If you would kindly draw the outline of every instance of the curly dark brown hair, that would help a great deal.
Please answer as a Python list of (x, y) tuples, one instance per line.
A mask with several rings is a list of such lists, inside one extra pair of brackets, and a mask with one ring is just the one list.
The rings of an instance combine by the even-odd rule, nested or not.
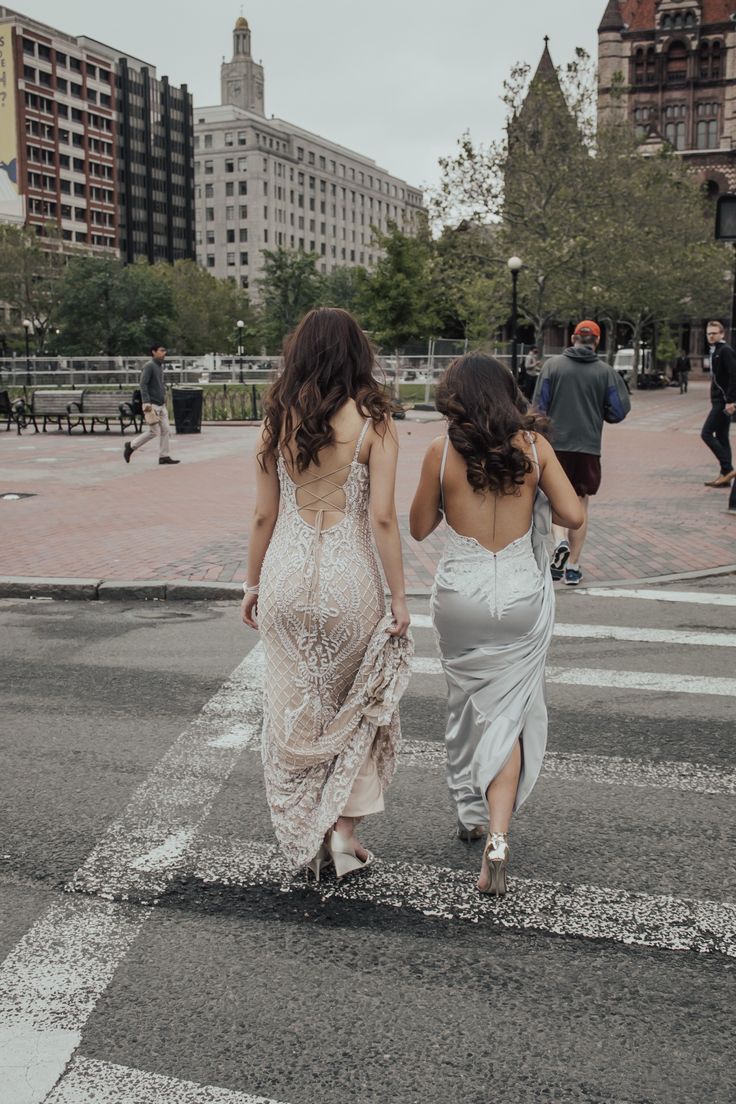
[(268, 458), (277, 454), (279, 443), (288, 451), (298, 472), (304, 472), (312, 463), (318, 463), (319, 452), (335, 442), (331, 420), (348, 399), (353, 399), (359, 409), (383, 433), (390, 410), (390, 401), (373, 376), (375, 361), (374, 349), (352, 315), (343, 309), (323, 307), (309, 311), (296, 328), (285, 340), (283, 354), (283, 370), (264, 397), (264, 419), (265, 443), (258, 460), (264, 468)]
[(546, 418), (530, 410), (510, 371), (496, 359), (477, 351), (455, 359), (438, 383), (435, 407), (448, 418), (448, 436), (453, 446), (466, 462), (468, 483), (480, 495), (489, 491), (495, 495), (516, 494), (533, 467), (527, 454), (513, 440), (521, 430), (547, 436), (549, 423)]

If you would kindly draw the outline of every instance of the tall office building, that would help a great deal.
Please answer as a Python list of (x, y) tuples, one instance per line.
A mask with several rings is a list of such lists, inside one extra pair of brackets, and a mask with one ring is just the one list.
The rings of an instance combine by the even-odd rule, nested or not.
[(421, 191), (379, 167), (373, 160), (281, 119), (265, 117), (264, 70), (251, 56), (251, 31), (245, 18), (238, 18), (233, 33), (233, 58), (221, 66), (221, 105), (195, 109), (195, 168), (197, 256), (201, 264), (218, 277), (231, 277), (257, 294), (257, 280), (262, 270), (262, 250), (279, 248), (316, 252), (322, 273), (344, 265), (372, 266), (378, 258), (372, 227), (385, 231), (391, 221), (409, 233), (424, 205)]
[(159, 79), (153, 66), (89, 38), (71, 36), (0, 5), (0, 153), (0, 220), (39, 228), (48, 223), (57, 225), (65, 243), (90, 250), (117, 251), (127, 262), (142, 257), (151, 262), (194, 257), (193, 103), (185, 85), (175, 89), (166, 78)]
[(656, 148), (665, 142), (675, 149), (699, 176), (712, 196), (736, 190), (736, 4), (731, 0), (609, 0), (599, 27), (599, 113), (601, 120), (628, 117), (636, 127), (646, 147)]

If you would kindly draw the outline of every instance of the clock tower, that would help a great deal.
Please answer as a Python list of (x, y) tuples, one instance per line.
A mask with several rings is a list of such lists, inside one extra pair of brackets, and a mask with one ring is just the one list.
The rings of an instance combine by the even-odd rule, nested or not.
[(233, 33), (233, 59), (229, 62), (223, 62), (221, 69), (221, 103), (231, 105), (265, 116), (264, 97), (264, 78), (262, 66), (254, 61), (251, 55), (251, 32), (247, 21), (242, 15), (236, 22)]

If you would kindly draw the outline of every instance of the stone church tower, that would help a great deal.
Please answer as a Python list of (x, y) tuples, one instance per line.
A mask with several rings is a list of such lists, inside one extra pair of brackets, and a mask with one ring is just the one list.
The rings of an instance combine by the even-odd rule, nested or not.
[(238, 107), (265, 116), (264, 95), (264, 76), (262, 66), (254, 61), (251, 55), (251, 33), (247, 20), (241, 16), (236, 22), (233, 33), (233, 59), (229, 62), (223, 62), (221, 69), (221, 103)]
[(736, 0), (608, 0), (598, 31), (599, 45), (599, 118), (602, 122), (628, 117), (644, 142), (654, 148), (669, 143), (695, 171), (713, 197), (736, 188)]

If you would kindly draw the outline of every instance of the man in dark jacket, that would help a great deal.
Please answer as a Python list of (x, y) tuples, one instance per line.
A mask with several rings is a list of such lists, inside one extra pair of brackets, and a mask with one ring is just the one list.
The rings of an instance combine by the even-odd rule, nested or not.
[(674, 376), (674, 381), (679, 384), (680, 394), (687, 393), (690, 369), (691, 368), (690, 359), (686, 349), (683, 348), (677, 358), (675, 363)]
[(582, 579), (580, 559), (587, 532), (589, 497), (596, 494), (601, 482), (600, 454), (603, 422), (622, 422), (630, 410), (630, 397), (619, 373), (598, 358), (596, 350), (601, 334), (595, 321), (586, 320), (579, 323), (574, 332), (572, 347), (547, 361), (539, 378), (534, 396), (535, 407), (550, 417), (552, 424), (552, 442), (557, 456), (583, 506), (586, 520), (580, 529), (570, 531), (553, 524), (553, 531), (556, 543), (551, 562), (552, 577), (570, 586), (578, 585)]
[(178, 464), (180, 461), (173, 459), (169, 454), (170, 433), (164, 377), (164, 362), (167, 350), (160, 342), (151, 346), (151, 360), (144, 365), (140, 381), (140, 389), (146, 426), (142, 433), (124, 445), (124, 462), (129, 463), (134, 451), (141, 447), (154, 438), (159, 436), (159, 464), (164, 465)]
[(701, 438), (716, 457), (720, 466), (719, 475), (704, 483), (709, 487), (727, 487), (736, 476), (733, 465), (729, 434), (731, 419), (736, 409), (736, 353), (725, 341), (725, 329), (720, 321), (711, 321), (707, 323), (706, 334), (710, 348), (710, 361), (711, 383), (710, 392), (711, 410), (702, 428)]

